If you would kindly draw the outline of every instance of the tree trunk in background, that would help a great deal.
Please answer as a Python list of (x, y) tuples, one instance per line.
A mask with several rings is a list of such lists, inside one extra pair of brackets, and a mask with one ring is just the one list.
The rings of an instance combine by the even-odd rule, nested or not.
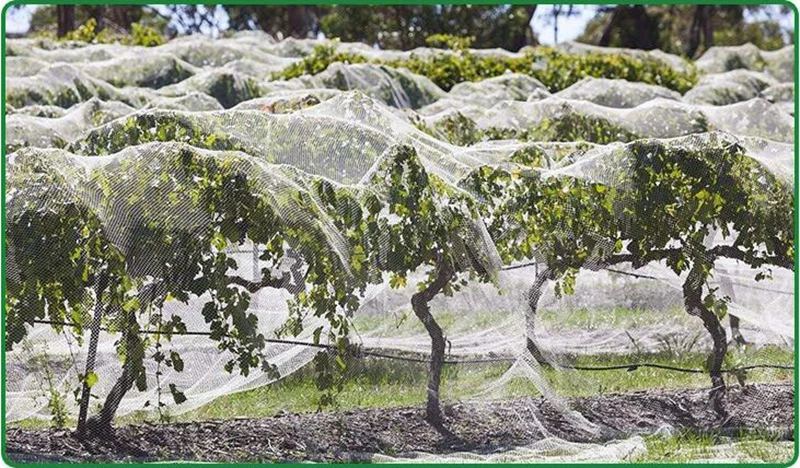
[(657, 28), (654, 20), (648, 13), (644, 5), (635, 5), (628, 11), (633, 19), (636, 26), (636, 31), (635, 48), (646, 50), (652, 50), (658, 46), (657, 33)]
[(402, 50), (408, 50), (410, 48), (408, 33), (409, 33), (408, 28), (405, 22), (406, 18), (408, 17), (406, 9), (401, 5), (391, 6), (395, 22), (395, 29), (398, 33), (399, 47)]
[(288, 19), (288, 35), (297, 38), (305, 39), (319, 31), (319, 20), (317, 7), (313, 6), (286, 6), (286, 12)]
[(554, 44), (558, 44), (558, 14), (554, 14)]
[(659, 47), (657, 20), (651, 17), (644, 5), (638, 5), (630, 6), (620, 5), (613, 8), (608, 22), (597, 45), (605, 47), (611, 45), (612, 36), (615, 31), (620, 30), (620, 43), (614, 45), (620, 47), (634, 48), (646, 50), (650, 50)]
[(687, 57), (693, 58), (699, 49), (701, 37), (701, 32), (703, 29), (703, 23), (705, 16), (706, 5), (696, 5), (693, 20), (690, 30), (689, 43), (686, 51)]
[(132, 23), (140, 21), (142, 16), (143, 9), (137, 5), (116, 5), (111, 7), (107, 6), (103, 6), (103, 19), (106, 23), (115, 25), (130, 32)]
[(512, 49), (516, 51), (527, 45), (528, 45), (531, 26), (531, 22), (535, 14), (538, 5), (533, 5), (529, 7), (528, 14), (528, 20), (526, 23), (524, 28), (520, 31), (518, 33), (514, 40)]
[(305, 38), (307, 31), (304, 31), (304, 6), (287, 6), (289, 33), (290, 36), (298, 38)]
[(714, 13), (714, 5), (697, 5), (690, 31), (690, 39), (687, 51), (687, 56), (691, 58), (695, 57), (700, 50), (701, 35), (702, 35), (703, 51), (707, 50), (714, 45), (714, 41), (713, 37), (714, 31), (712, 17)]
[(714, 5), (709, 5), (705, 11), (705, 19), (703, 24), (703, 28), (704, 44), (705, 50), (707, 50), (714, 45), (714, 37), (713, 39), (714, 30), (712, 20), (714, 13), (715, 9)]
[(58, 29), (57, 33), (58, 37), (63, 37), (75, 29), (75, 5), (57, 5), (56, 8), (57, 13)]
[(608, 22), (603, 31), (603, 33), (598, 43), (599, 46), (606, 47), (610, 44), (611, 37), (613, 32), (616, 27), (617, 23), (619, 22), (621, 13), (620, 6), (616, 6), (612, 11)]
[(105, 27), (105, 11), (106, 7), (103, 5), (97, 5), (94, 9), (93, 16), (96, 22), (96, 32), (102, 31)]

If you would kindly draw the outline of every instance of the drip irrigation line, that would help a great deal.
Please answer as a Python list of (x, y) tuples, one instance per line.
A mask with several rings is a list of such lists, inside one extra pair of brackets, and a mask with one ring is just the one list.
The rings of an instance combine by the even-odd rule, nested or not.
[[(774, 289), (760, 286), (745, 284), (737, 282), (731, 282), (733, 285), (749, 289), (785, 295), (794, 295), (794, 293), (783, 290)], [(611, 268), (605, 268), (606, 271), (642, 279), (649, 279), (663, 281), (664, 279), (649, 275), (639, 274)]]
[[(364, 350), (360, 347), (352, 346), (351, 351), (356, 357), (366, 357), (366, 356), (411, 362), (424, 363), (429, 363), (430, 359), (394, 355)], [(337, 350), (339, 346), (333, 345), (293, 340), (279, 339), (264, 339), (266, 343), (301, 346), (333, 350)], [(484, 363), (515, 362), (515, 358), (483, 358), (485, 359), (462, 360), (445, 360), (443, 364), (461, 364)], [(46, 324), (78, 328), (87, 328), (84, 326), (73, 323), (48, 320), (34, 320), (34, 323)], [(210, 336), (211, 332), (193, 331), (187, 331), (185, 332), (174, 332), (170, 335), (177, 336)], [(149, 334), (166, 333), (155, 330), (139, 329), (138, 334)], [(100, 331), (109, 331), (108, 327), (100, 327)], [(230, 335), (222, 335), (228, 337), (233, 337)]]
[(758, 286), (744, 284), (736, 282), (731, 282), (732, 285), (755, 290), (780, 294), (789, 296), (793, 296), (794, 294), (793, 292), (789, 292), (784, 290), (780, 290), (774, 289)]
[[(660, 278), (655, 276), (630, 272), (612, 268), (602, 268), (605, 270), (613, 273), (633, 277), (639, 279), (647, 279), (659, 281), (664, 281), (664, 278)], [(795, 293), (782, 290), (768, 288), (760, 286), (745, 284), (737, 282), (732, 282), (733, 285), (749, 289), (785, 295), (792, 295)], [(520, 264), (504, 266), (500, 270), (505, 271), (525, 268), (537, 265), (537, 262), (528, 262)]]
[[(599, 371), (620, 370), (624, 369), (630, 371), (634, 371), (641, 367), (655, 368), (660, 369), (686, 373), (698, 373), (702, 374), (708, 371), (701, 369), (689, 368), (651, 363), (635, 363), (633, 364), (627, 364), (607, 366), (558, 366), (570, 369), (585, 371)], [(762, 368), (788, 370), (794, 370), (794, 366), (771, 364), (758, 364), (721, 370), (722, 373), (732, 373)]]
[[(610, 272), (631, 276), (636, 278), (645, 279), (659, 280), (661, 279), (654, 276), (647, 275), (628, 272), (611, 268), (601, 268)], [(509, 265), (501, 267), (501, 271), (505, 271), (519, 269), (535, 266), (539, 263), (533, 261), (519, 264)]]
[(641, 279), (661, 280), (663, 279), (654, 276), (634, 273), (616, 269), (610, 268), (605, 268), (605, 270), (614, 273)]
[(509, 265), (501, 267), (501, 270), (504, 271), (519, 269), (526, 268), (532, 266), (536, 266), (538, 262), (526, 262), (528, 263), (524, 263), (515, 265)]
[[(700, 374), (708, 373), (702, 369), (680, 367), (646, 362), (604, 366), (586, 366), (558, 365), (554, 367), (582, 371), (606, 371), (621, 370), (634, 371), (640, 368), (653, 368), (678, 372)], [(423, 363), (428, 364), (430, 359), (395, 355), (363, 350), (357, 346), (350, 350), (357, 357), (373, 357), (408, 362)], [(469, 364), (515, 362), (516, 358), (506, 357), (492, 358), (453, 360), (444, 360), (443, 363), (452, 365)], [(339, 346), (293, 340), (273, 339), (264, 339), (268, 343), (310, 347), (333, 350), (337, 350)], [(774, 364), (757, 364), (720, 370), (724, 373), (733, 373), (757, 369), (769, 369), (794, 370), (794, 366)], [(46, 324), (79, 328), (86, 328), (78, 324), (48, 320), (34, 320), (34, 323)], [(209, 336), (211, 332), (191, 331), (171, 334), (181, 336)], [(139, 334), (158, 334), (157, 330), (139, 330)], [(100, 327), (101, 331), (108, 331), (108, 327)]]

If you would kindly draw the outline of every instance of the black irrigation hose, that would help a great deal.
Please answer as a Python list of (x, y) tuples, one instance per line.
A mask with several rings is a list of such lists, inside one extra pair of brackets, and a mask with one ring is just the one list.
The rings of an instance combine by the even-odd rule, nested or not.
[(501, 267), (501, 270), (505, 271), (524, 268), (537, 265), (537, 262), (529, 262), (520, 264), (512, 265), (508, 265)]
[[(703, 374), (707, 372), (702, 369), (687, 368), (653, 363), (633, 363), (620, 365), (602, 366), (580, 366), (564, 365), (556, 366), (560, 368), (583, 371), (604, 371), (621, 370), (634, 371), (641, 367), (653, 368), (687, 373)], [(374, 357), (408, 362), (423, 363), (429, 363), (429, 359), (400, 356), (362, 350), (357, 347), (354, 351), (355, 357)], [(758, 364), (720, 370), (724, 373), (732, 373), (762, 368), (788, 370), (794, 370), (794, 366), (771, 364)], [(324, 349), (339, 349), (336, 345), (318, 344), (294, 340), (266, 339), (265, 342), (279, 344), (313, 347)], [(516, 358), (486, 358), (482, 359), (460, 360), (445, 360), (444, 363), (453, 365), (464, 364), (515, 362)], [(34, 323), (46, 324), (82, 328), (78, 324), (48, 320), (34, 320)], [(172, 333), (173, 335), (186, 336), (210, 336), (210, 332), (189, 331), (180, 333)], [(138, 330), (142, 334), (155, 334), (159, 331), (151, 330)], [(107, 327), (100, 327), (101, 331), (108, 331)]]
[[(663, 280), (655, 276), (630, 272), (612, 268), (602, 268), (605, 270), (614, 273), (640, 279)], [(732, 283), (735, 285), (750, 289), (786, 295), (792, 295), (795, 293), (786, 291), (752, 285), (739, 283)], [(525, 268), (536, 265), (536, 262), (529, 262), (515, 265), (511, 265), (502, 267), (501, 270), (505, 271)]]
[[(357, 357), (362, 357), (367, 356), (405, 361), (409, 362), (430, 363), (430, 359), (407, 357), (361, 350), (357, 348), (352, 350)], [(302, 346), (334, 350), (338, 349), (336, 345), (322, 344), (317, 344), (303, 341), (276, 339), (265, 339), (264, 341), (268, 343)], [(510, 358), (484, 358), (486, 359), (462, 360), (445, 360), (443, 364), (493, 363), (500, 362), (512, 362), (516, 359)], [(34, 323), (46, 324), (78, 328), (86, 328), (78, 324), (48, 320), (33, 320)], [(173, 332), (172, 335), (183, 336), (210, 336), (211, 332), (191, 331), (184, 332)], [(139, 329), (137, 333), (144, 334), (153, 334), (160, 333), (156, 330), (143, 330)], [(101, 327), (100, 331), (109, 331), (107, 327)]]
[[(641, 367), (647, 367), (687, 373), (706, 373), (706, 371), (701, 369), (686, 368), (652, 363), (637, 363), (637, 364), (605, 366), (590, 367), (584, 366), (560, 366), (570, 369), (585, 371), (598, 371), (619, 370), (624, 369), (630, 371), (634, 371)], [(794, 370), (794, 366), (771, 364), (759, 364), (755, 365), (745, 366), (720, 370), (724, 373), (732, 373), (761, 368), (789, 370)]]
[(632, 277), (640, 279), (647, 279), (658, 280), (661, 279), (654, 276), (634, 273), (616, 269), (610, 268), (605, 268), (605, 270), (614, 273)]
[[(783, 290), (769, 288), (746, 284), (734, 282), (732, 282), (733, 285), (740, 286), (749, 289), (780, 294), (785, 295), (794, 295), (794, 293)], [(610, 268), (605, 268), (606, 271), (641, 279), (661, 280), (662, 279), (654, 276), (633, 273), (616, 269)]]

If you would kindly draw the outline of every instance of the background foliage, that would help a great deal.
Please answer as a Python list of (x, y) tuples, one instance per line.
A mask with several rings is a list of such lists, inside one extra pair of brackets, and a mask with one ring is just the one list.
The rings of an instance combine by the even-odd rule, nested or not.
[[(55, 6), (38, 7), (32, 14), (29, 34), (64, 36), (94, 18), (98, 33), (108, 27), (117, 34), (134, 33), (137, 24), (164, 35), (211, 33), (245, 30), (262, 30), (278, 37), (315, 38), (321, 35), (350, 42), (363, 42), (387, 49), (411, 49), (427, 45), (427, 37), (439, 34), (472, 37), (474, 48), (500, 48), (518, 50), (525, 46), (538, 44), (538, 36), (546, 31), (532, 29), (530, 25), (536, 13), (546, 18), (546, 28), (552, 27), (557, 41), (560, 20), (577, 15), (590, 6), (566, 5), (502, 5), (486, 6), (464, 5), (318, 6), (214, 5), (167, 5), (159, 8), (133, 5)], [(783, 29), (778, 16), (791, 14), (787, 5), (777, 9), (760, 5), (620, 5), (599, 7), (576, 40), (588, 44), (658, 50), (694, 58), (713, 45), (739, 45), (750, 42), (764, 50), (774, 50), (794, 41), (794, 31)]]

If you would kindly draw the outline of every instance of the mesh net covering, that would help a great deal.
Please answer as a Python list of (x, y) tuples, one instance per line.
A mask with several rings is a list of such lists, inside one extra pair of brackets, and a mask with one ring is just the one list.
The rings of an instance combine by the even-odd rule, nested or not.
[[(221, 397), (273, 384), (309, 367), (322, 368), (334, 351), (280, 340), (338, 346), (344, 336), (362, 351), (427, 360), (431, 352), (430, 328), (416, 317), (420, 296), (446, 337), (446, 359), (472, 362), (465, 385), (442, 381), (443, 402), (493, 400), (540, 394), (592, 442), (570, 441), (540, 423), (540, 441), (488, 455), (479, 453), (376, 455), (374, 461), (512, 462), (632, 460), (648, 452), (642, 438), (598, 422), (573, 408), (569, 396), (608, 388), (608, 377), (572, 368), (583, 363), (635, 362), (665, 355), (706, 355), (717, 344), (703, 327), (709, 313), (728, 314), (721, 326), (727, 337), (747, 339), (748, 346), (732, 345), (725, 367), (764, 364), (792, 365), (794, 188), (793, 48), (768, 53), (752, 47), (712, 48), (694, 65), (668, 54), (566, 44), (562, 50), (576, 54), (608, 53), (657, 60), (681, 71), (696, 66), (702, 73), (696, 86), (684, 94), (657, 85), (589, 76), (562, 90), (551, 90), (529, 75), (512, 73), (443, 90), (426, 77), (380, 63), (335, 63), (317, 75), (277, 81), (272, 74), (300, 60), (320, 43), (376, 60), (398, 60), (450, 53), (441, 50), (379, 51), (361, 44), (272, 38), (255, 32), (223, 39), (183, 38), (152, 48), (50, 42), (30, 39), (7, 40), (6, 125), (6, 341), (14, 345), (6, 360), (6, 419), (50, 418), (46, 385), (71, 393), (85, 369), (92, 325), (100, 327), (91, 390), (101, 403), (124, 376), (122, 360), (138, 345), (145, 357), (118, 406), (117, 416), (140, 412), (188, 413)], [(714, 460), (751, 460), (732, 443), (707, 456)], [(788, 378), (783, 371), (757, 370), (750, 377), (767, 381)], [(509, 51), (471, 51), (478, 56), (519, 57)], [(133, 345), (120, 338), (126, 328), (140, 331)], [(72, 418), (79, 412), (72, 397), (63, 400)], [(618, 389), (637, 376), (621, 371)], [(424, 394), (425, 377), (413, 381)]]

